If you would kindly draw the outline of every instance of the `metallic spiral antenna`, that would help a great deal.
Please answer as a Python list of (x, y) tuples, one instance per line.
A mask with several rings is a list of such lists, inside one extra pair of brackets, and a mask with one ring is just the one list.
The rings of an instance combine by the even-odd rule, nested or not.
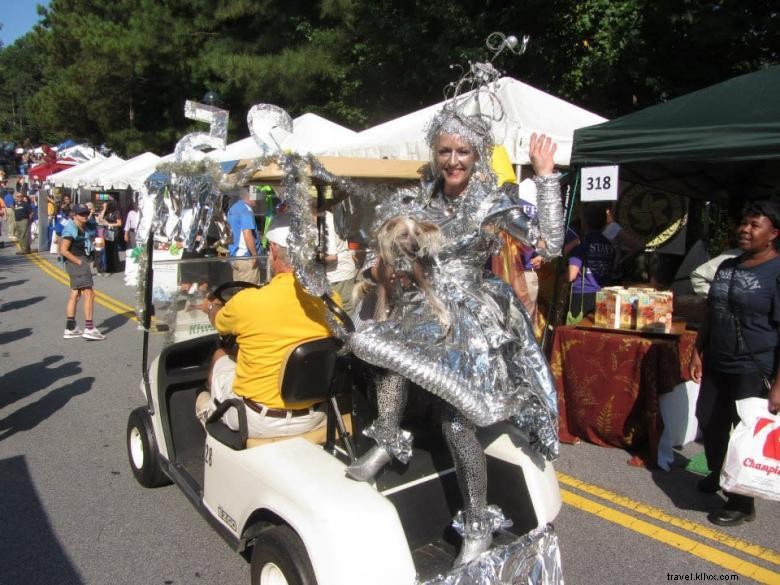
[(486, 45), (489, 50), (493, 52), (491, 63), (500, 54), (507, 49), (515, 55), (522, 55), (526, 50), (530, 39), (530, 35), (524, 35), (520, 42), (515, 35), (506, 36), (502, 33), (498, 32), (494, 32), (489, 35), (486, 40)]

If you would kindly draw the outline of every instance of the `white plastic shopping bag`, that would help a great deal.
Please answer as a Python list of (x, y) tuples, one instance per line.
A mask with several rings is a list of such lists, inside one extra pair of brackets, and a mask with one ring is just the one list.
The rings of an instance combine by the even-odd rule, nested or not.
[(768, 411), (766, 398), (747, 398), (736, 402), (737, 410), (741, 420), (731, 433), (726, 459), (720, 477), (720, 485), (725, 491), (772, 500), (780, 501), (780, 415), (773, 415)]

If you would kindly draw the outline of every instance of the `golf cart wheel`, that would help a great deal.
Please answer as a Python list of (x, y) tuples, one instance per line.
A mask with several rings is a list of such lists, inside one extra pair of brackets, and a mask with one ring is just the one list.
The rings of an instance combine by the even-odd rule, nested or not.
[(289, 526), (277, 526), (262, 533), (257, 539), (253, 548), (251, 560), (251, 585), (316, 585), (316, 580), (313, 569), (304, 544), (298, 535)]
[(148, 411), (142, 406), (132, 411), (128, 419), (127, 434), (127, 449), (130, 466), (137, 481), (144, 487), (151, 488), (166, 485), (171, 483), (160, 466), (157, 447), (152, 427), (152, 422)]

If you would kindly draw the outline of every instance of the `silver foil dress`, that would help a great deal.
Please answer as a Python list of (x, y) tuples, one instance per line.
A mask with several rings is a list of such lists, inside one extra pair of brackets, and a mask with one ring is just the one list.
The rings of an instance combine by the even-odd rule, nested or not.
[[(559, 254), (563, 237), (563, 227), (559, 175), (536, 179), (539, 213), (533, 221), (524, 214), (511, 188), (499, 189), (490, 182), (473, 177), (464, 193), (458, 198), (446, 198), (434, 184), (422, 189), (416, 198), (406, 192), (383, 202), (378, 219), (404, 214), (435, 223), (440, 227), (444, 240), (433, 275), (433, 289), (449, 311), (451, 324), (446, 331), (419, 289), (402, 291), (386, 321), (358, 320), (361, 324), (349, 341), (350, 348), (357, 357), (371, 364), (396, 372), (451, 404), (478, 427), (509, 419), (527, 436), (532, 446), (552, 460), (558, 455), (557, 404), (555, 389), (548, 365), (535, 339), (529, 317), (509, 286), (485, 270), (487, 258), (499, 250), (498, 232), (504, 230), (525, 243), (536, 246), (544, 240), (544, 254), (549, 257)], [(392, 445), (399, 437), (373, 437), (390, 446), (395, 453), (408, 450), (408, 445)]]

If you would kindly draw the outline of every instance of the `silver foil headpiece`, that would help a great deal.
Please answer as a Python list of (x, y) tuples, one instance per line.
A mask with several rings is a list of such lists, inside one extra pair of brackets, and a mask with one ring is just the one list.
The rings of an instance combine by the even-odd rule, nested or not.
[(492, 53), (490, 61), (469, 63), (469, 67), (458, 80), (447, 85), (445, 89), (445, 104), (426, 128), (426, 138), (431, 151), (431, 160), (435, 169), (435, 145), (437, 137), (442, 134), (456, 134), (476, 149), (479, 155), (478, 170), (490, 174), (490, 159), (495, 141), (491, 131), (492, 124), (501, 120), (504, 116), (504, 110), (495, 92), (495, 84), (503, 74), (491, 63), (504, 49), (518, 55), (524, 52), (530, 38), (525, 36), (521, 42), (514, 36), (507, 37), (500, 33), (491, 33), (485, 44)]

